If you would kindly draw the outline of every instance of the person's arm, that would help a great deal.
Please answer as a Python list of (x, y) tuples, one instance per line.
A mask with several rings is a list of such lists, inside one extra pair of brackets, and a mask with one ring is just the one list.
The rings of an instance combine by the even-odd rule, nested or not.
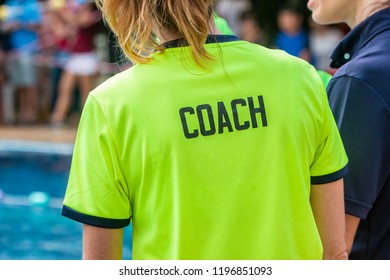
[(360, 218), (358, 217), (347, 214), (345, 215), (346, 223), (346, 245), (348, 254), (350, 254), (357, 229), (360, 222)]
[(91, 226), (84, 224), (83, 227), (83, 260), (121, 260), (122, 258), (123, 235), (124, 229), (114, 229), (102, 228)]
[(319, 232), (323, 246), (323, 259), (328, 260), (344, 260), (348, 259), (345, 241), (345, 219), (344, 204), (343, 183), (343, 179), (334, 182), (318, 185), (312, 185), (310, 199), (313, 212)]

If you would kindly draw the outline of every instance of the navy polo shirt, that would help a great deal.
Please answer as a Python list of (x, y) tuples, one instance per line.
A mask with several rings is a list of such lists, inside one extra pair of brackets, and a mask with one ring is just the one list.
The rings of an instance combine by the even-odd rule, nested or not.
[(339, 68), (328, 86), (329, 101), (340, 131), (349, 159), (349, 173), (345, 178), (345, 199), (346, 213), (356, 216), (362, 219), (359, 225), (350, 257), (352, 259), (390, 259), (390, 7), (369, 17), (353, 29), (340, 43), (331, 55), (332, 60), (331, 67)]

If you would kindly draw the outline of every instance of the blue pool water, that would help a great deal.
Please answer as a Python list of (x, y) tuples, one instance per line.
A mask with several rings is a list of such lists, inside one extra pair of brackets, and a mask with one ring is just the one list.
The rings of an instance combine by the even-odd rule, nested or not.
[[(24, 260), (28, 259), (45, 260), (68, 260), (81, 258), (81, 243), (82, 225), (61, 216), (62, 200), (65, 192), (71, 160), (72, 146), (65, 144), (7, 141), (0, 141), (0, 260)], [(124, 259), (131, 259), (131, 227), (125, 228)]]

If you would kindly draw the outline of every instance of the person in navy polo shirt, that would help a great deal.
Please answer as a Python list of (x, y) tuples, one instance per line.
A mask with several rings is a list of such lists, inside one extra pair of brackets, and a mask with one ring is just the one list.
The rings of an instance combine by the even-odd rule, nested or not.
[(349, 174), (345, 178), (345, 200), (347, 229), (346, 240), (351, 259), (390, 259), (390, 1), (376, 0), (367, 1), (359, 0), (310, 0), (307, 5), (312, 12), (312, 19), (321, 24), (329, 24), (343, 22), (347, 23), (352, 30), (339, 44), (331, 55), (332, 62), (331, 66), (338, 69), (328, 87), (329, 101), (340, 130), (350, 161), (349, 166)]

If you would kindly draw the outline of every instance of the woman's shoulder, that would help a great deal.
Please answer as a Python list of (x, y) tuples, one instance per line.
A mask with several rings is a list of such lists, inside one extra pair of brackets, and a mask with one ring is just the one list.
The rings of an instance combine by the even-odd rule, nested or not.
[(94, 96), (97, 99), (101, 99), (120, 98), (129, 95), (132, 91), (131, 89), (135, 87), (138, 83), (134, 76), (134, 69), (136, 66), (130, 68), (120, 72), (108, 78), (99, 84), (90, 94)]

